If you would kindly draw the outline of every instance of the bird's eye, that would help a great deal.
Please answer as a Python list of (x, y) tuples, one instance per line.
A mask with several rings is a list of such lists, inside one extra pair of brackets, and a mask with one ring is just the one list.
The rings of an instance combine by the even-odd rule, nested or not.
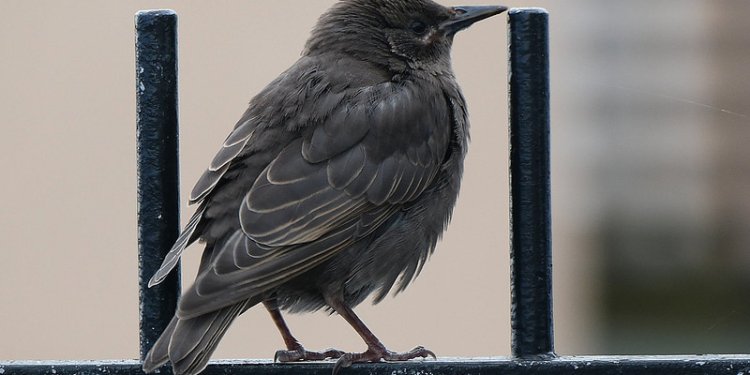
[(419, 35), (420, 35), (424, 34), (427, 30), (427, 25), (423, 22), (418, 20), (414, 20), (409, 26), (410, 30), (415, 33)]

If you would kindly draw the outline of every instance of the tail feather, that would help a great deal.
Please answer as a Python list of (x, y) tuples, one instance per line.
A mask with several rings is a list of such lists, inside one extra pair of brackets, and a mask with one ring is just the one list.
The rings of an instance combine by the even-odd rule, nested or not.
[(169, 361), (168, 349), (171, 338), (179, 319), (175, 316), (172, 319), (167, 327), (156, 342), (154, 344), (145, 357), (143, 365), (144, 372), (149, 374)]
[(143, 370), (147, 373), (152, 372), (167, 362), (171, 362), (174, 374), (179, 375), (193, 375), (202, 371), (206, 366), (211, 355), (215, 350), (219, 342), (234, 319), (258, 301), (247, 300), (191, 319), (180, 319), (175, 316), (144, 359)]

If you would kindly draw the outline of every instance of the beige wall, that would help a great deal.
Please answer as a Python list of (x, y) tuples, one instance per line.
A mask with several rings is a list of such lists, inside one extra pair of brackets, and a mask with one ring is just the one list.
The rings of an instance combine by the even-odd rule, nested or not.
[[(62, 1), (0, 0), (0, 127), (0, 168), (4, 176), (0, 194), (5, 198), (0, 211), (0, 360), (135, 358), (138, 352), (136, 232), (133, 15), (138, 9), (171, 8), (179, 13), (181, 153), (181, 190), (187, 193), (253, 95), (296, 59), (316, 18), (333, 0), (115, 1), (76, 0)], [(504, 16), (483, 22), (457, 37), (453, 64), (471, 109), (472, 139), (464, 186), (451, 227), (419, 279), (406, 292), (375, 307), (365, 303), (357, 310), (378, 336), (395, 351), (423, 344), (442, 356), (509, 355), (509, 317), (506, 68), (506, 28)], [(639, 83), (619, 78), (592, 62), (604, 46), (590, 47), (591, 30), (608, 30), (618, 13), (597, 0), (528, 1), (512, 0), (505, 6), (544, 6), (552, 13), (554, 209), (556, 347), (563, 353), (597, 352), (597, 316), (594, 303), (597, 284), (597, 255), (585, 230), (599, 208), (589, 199), (590, 169), (581, 167), (605, 151), (595, 136), (603, 130), (585, 128), (599, 91), (590, 89), (609, 75), (608, 91)], [(240, 317), (221, 344), (215, 358), (269, 358), (283, 344), (264, 310), (257, 308)], [(320, 313), (289, 317), (292, 330), (310, 350), (334, 346), (351, 352), (365, 347), (341, 318)], [(645, 18), (646, 25), (659, 25), (680, 31), (685, 19), (669, 16), (668, 3), (695, 9), (712, 1), (669, 1)], [(200, 249), (194, 246), (186, 255), (186, 282), (191, 282)], [(667, 92), (701, 101), (701, 90), (683, 95), (680, 86), (663, 85)], [(640, 41), (662, 31), (632, 23)], [(688, 106), (715, 121), (725, 119), (719, 110)], [(620, 11), (643, 15), (642, 10), (619, 7)], [(185, 205), (182, 213), (183, 223), (193, 210)], [(647, 71), (638, 78), (666, 75)], [(676, 103), (654, 95), (658, 104)], [(676, 72), (673, 82), (685, 82)]]
[[(0, 283), (0, 359), (136, 358), (137, 354), (137, 302), (136, 273), (133, 14), (139, 9), (172, 8), (179, 13), (180, 91), (182, 193), (188, 192), (254, 93), (296, 60), (313, 22), (334, 1), (118, 1), (1, 1), (0, 35), (0, 114), (4, 204), (0, 214), (2, 241)], [(466, 184), (450, 230), (423, 275), (399, 298), (387, 300), (374, 308), (367, 302), (357, 310), (386, 343), (399, 351), (425, 344), (441, 355), (493, 355), (509, 353), (507, 235), (505, 52), (505, 20), (499, 16), (458, 37), (454, 65), (471, 107), (474, 137), (466, 171)], [(263, 309), (254, 309), (238, 320), (214, 357), (269, 357), (283, 344)], [(363, 344), (342, 319), (319, 314), (289, 317), (293, 330), (308, 348), (338, 347), (348, 350), (362, 350)], [(194, 246), (187, 255), (185, 281), (190, 282), (200, 249)], [(184, 221), (193, 210), (184, 205), (182, 216)]]

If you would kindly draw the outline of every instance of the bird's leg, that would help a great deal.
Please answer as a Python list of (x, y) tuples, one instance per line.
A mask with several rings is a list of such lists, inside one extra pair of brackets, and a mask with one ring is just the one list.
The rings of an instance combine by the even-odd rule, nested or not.
[(307, 351), (291, 333), (282, 316), (275, 300), (269, 300), (263, 302), (265, 306), (282, 336), (286, 346), (287, 350), (280, 350), (275, 353), (274, 362), (279, 362), (283, 363), (299, 361), (322, 360), (330, 358), (340, 358), (345, 352), (333, 349), (329, 349), (323, 352), (313, 352)]
[(331, 308), (332, 308), (348, 322), (362, 338), (369, 348), (363, 353), (348, 353), (341, 355), (333, 369), (334, 375), (342, 368), (348, 367), (354, 363), (389, 361), (405, 361), (420, 357), (424, 358), (431, 357), (436, 358), (435, 354), (431, 351), (421, 346), (415, 348), (408, 352), (402, 353), (398, 353), (387, 350), (377, 337), (369, 330), (361, 319), (356, 315), (352, 309), (339, 299), (330, 298), (326, 300)]

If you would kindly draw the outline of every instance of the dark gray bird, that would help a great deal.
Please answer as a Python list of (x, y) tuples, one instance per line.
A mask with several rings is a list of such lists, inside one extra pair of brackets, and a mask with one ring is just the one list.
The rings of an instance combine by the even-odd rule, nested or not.
[[(401, 292), (419, 272), (446, 227), (457, 199), (468, 141), (468, 124), (465, 102), (451, 68), (450, 51), (455, 33), (478, 21), (503, 12), (505, 7), (445, 7), (429, 0), (341, 0), (320, 18), (300, 59), (252, 99), (247, 110), (191, 193), (190, 202), (200, 205), (150, 284), (159, 284), (174, 267), (185, 247), (199, 239), (206, 244), (196, 281), (182, 296), (176, 315), (146, 357), (143, 367), (147, 373), (170, 361), (176, 374), (195, 374), (203, 370), (224, 333), (235, 318), (254, 305), (264, 303), (287, 345), (274, 358), (282, 362), (338, 358), (334, 372), (355, 362), (398, 361), (435, 355), (421, 346), (407, 353), (390, 352), (351, 310), (373, 292), (378, 303), (394, 288)], [(279, 310), (307, 312), (321, 309), (340, 314), (360, 335), (369, 347), (364, 353), (346, 353), (336, 350), (316, 352), (306, 351), (288, 330)]]

